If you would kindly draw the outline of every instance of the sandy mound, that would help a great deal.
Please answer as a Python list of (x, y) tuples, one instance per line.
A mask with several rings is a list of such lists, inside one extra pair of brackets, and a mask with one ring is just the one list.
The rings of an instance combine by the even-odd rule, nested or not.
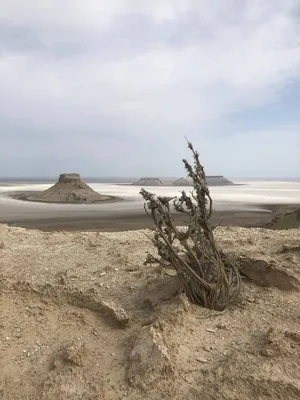
[(216, 228), (216, 237), (223, 249), (238, 261), (244, 277), (243, 300), (226, 311), (219, 313), (189, 304), (184, 295), (180, 294), (177, 279), (163, 274), (157, 267), (143, 266), (146, 251), (154, 251), (144, 231), (116, 233), (76, 233), (58, 232), (46, 233), (0, 225), (0, 255), (1, 259), (0, 290), (1, 307), (0, 324), (0, 399), (97, 399), (114, 400), (119, 399), (140, 400), (144, 399), (235, 400), (295, 400), (300, 398), (300, 334), (299, 330), (300, 230), (279, 231), (239, 228)]
[(46, 202), (59, 203), (93, 203), (111, 199), (111, 197), (102, 195), (96, 192), (80, 179), (80, 175), (72, 173), (73, 174), (61, 174), (58, 181), (55, 185), (44, 191), (38, 194), (27, 197), (27, 200), (34, 201)]

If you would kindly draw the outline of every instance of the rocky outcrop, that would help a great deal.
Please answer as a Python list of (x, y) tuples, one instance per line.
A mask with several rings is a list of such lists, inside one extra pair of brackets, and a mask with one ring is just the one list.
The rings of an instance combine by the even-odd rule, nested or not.
[[(208, 186), (219, 186), (234, 185), (233, 182), (222, 176), (206, 176), (207, 180)], [(180, 178), (180, 179), (173, 181), (172, 184), (174, 186), (192, 186), (192, 182), (190, 178)]]
[(79, 184), (81, 183), (81, 179), (79, 174), (75, 173), (64, 173), (59, 176), (59, 183), (74, 183)]
[(183, 178), (179, 178), (181, 179), (178, 179), (173, 182), (172, 183), (173, 186), (192, 186), (192, 182), (190, 180)]
[(129, 367), (127, 373), (127, 377), (130, 383), (135, 387), (146, 391), (156, 382), (168, 376), (172, 371), (171, 360), (162, 335), (154, 326), (145, 326), (140, 332), (136, 340), (133, 348), (129, 356)]
[[(181, 178), (173, 181), (159, 178), (155, 177), (144, 177), (132, 183), (132, 185), (137, 186), (188, 186), (192, 186), (192, 182), (190, 178)], [(208, 186), (220, 186), (233, 185), (235, 184), (226, 178), (220, 175), (221, 176), (207, 176), (207, 180)]]
[(138, 186), (159, 186), (163, 185), (163, 183), (159, 178), (153, 177), (144, 177), (133, 183), (133, 185)]
[(55, 203), (91, 203), (100, 202), (104, 200), (109, 200), (111, 197), (102, 195), (90, 188), (86, 183), (82, 181), (79, 174), (75, 173), (68, 174), (61, 174), (58, 181), (55, 185), (44, 191), (35, 195), (31, 195), (26, 199), (32, 201)]
[(219, 186), (234, 185), (232, 181), (229, 180), (223, 176), (219, 175), (221, 176), (207, 176), (207, 180), (208, 186)]
[(235, 263), (239, 269), (242, 275), (246, 277), (255, 284), (259, 286), (266, 287), (275, 287), (281, 290), (286, 291), (300, 290), (300, 284), (299, 279), (291, 274), (279, 265), (276, 265), (276, 263), (261, 259), (257, 259), (252, 257), (240, 257), (235, 257)]
[(278, 214), (274, 217), (270, 223), (268, 223), (266, 227), (270, 229), (288, 229), (299, 228), (300, 226), (300, 208), (297, 210), (283, 214)]

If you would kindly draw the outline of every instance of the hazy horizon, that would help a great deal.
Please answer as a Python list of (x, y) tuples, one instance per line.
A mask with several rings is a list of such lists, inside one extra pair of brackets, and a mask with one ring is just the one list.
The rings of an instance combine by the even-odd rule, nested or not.
[(248, 0), (217, 2), (206, 0), (155, 0), (151, 2), (140, 0), (113, 0), (104, 3), (92, 0), (65, 2), (54, 0), (16, 0), (1, 5), (0, 28), (0, 174), (12, 177), (57, 177), (62, 171), (79, 171), (84, 178), (98, 175), (103, 177), (184, 176), (182, 158), (191, 159), (184, 136), (193, 142), (208, 175), (223, 175), (228, 178), (257, 177), (283, 177), (298, 178), (300, 174), (300, 116), (298, 111), (300, 102), (300, 0)]
[[(240, 181), (264, 181), (269, 182), (292, 181), (290, 182), (296, 181), (300, 181), (300, 177), (287, 177), (289, 176), (275, 177), (233, 177), (223, 176), (229, 180)], [(0, 176), (0, 185), (2, 181), (7, 181), (26, 180), (48, 180), (46, 181), (52, 180), (57, 181), (60, 175), (56, 176)], [(143, 176), (139, 175), (133, 176), (83, 176), (80, 174), (82, 180), (90, 180), (94, 179), (99, 180), (112, 180), (114, 181), (119, 179), (125, 181), (129, 181), (142, 178)], [(172, 175), (174, 176), (163, 176), (159, 175), (154, 177), (165, 180), (183, 178), (187, 177), (184, 175), (178, 176)], [(213, 175), (207, 175), (208, 177)]]

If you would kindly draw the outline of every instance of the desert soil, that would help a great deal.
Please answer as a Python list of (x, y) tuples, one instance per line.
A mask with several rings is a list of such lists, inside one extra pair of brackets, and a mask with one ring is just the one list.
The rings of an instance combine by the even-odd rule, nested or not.
[(158, 266), (144, 266), (146, 251), (155, 251), (147, 236), (151, 231), (139, 231), (112, 233), (88, 232), (44, 232), (0, 225), (0, 294), (1, 298), (0, 333), (0, 399), (74, 399), (137, 400), (148, 399), (231, 400), (300, 399), (300, 314), (299, 301), (300, 279), (300, 229), (278, 231), (256, 228), (220, 227), (215, 230), (218, 243), (239, 265), (244, 274), (242, 300), (221, 314), (188, 303), (184, 295), (179, 294), (176, 278), (165, 275)]

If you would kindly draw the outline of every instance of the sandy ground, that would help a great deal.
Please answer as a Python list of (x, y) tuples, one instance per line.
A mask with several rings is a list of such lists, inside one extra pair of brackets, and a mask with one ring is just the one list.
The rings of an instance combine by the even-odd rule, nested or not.
[(222, 313), (213, 312), (190, 304), (179, 293), (176, 279), (165, 275), (158, 267), (143, 266), (147, 251), (154, 251), (144, 231), (114, 233), (84, 232), (44, 232), (0, 225), (0, 291), (1, 299), (0, 332), (0, 399), (71, 399), (140, 400), (144, 399), (265, 400), (300, 399), (300, 322), (299, 299), (300, 277), (300, 229), (279, 231), (254, 228), (224, 227), (217, 228), (216, 237), (220, 246), (235, 259), (249, 279), (243, 279), (242, 301)]

